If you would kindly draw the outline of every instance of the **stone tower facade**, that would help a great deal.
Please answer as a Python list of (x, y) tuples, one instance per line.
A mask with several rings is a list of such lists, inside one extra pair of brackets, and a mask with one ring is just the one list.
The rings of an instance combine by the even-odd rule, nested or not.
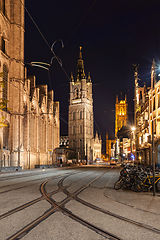
[(87, 79), (84, 70), (84, 64), (82, 59), (82, 55), (81, 48), (80, 46), (79, 61), (78, 59), (77, 70), (77, 75), (75, 79), (74, 81), (74, 79), (72, 73), (71, 75), (70, 84), (70, 88), (69, 111), (69, 124), (68, 128), (69, 136), (69, 147), (73, 149), (78, 153), (79, 153), (81, 159), (85, 159), (86, 155), (89, 160), (90, 154), (91, 144), (93, 137), (93, 109), (92, 88), (92, 84), (91, 79), (89, 74)]
[(128, 105), (127, 101), (127, 97), (125, 94), (125, 100), (120, 100), (119, 102), (118, 98), (118, 94), (116, 97), (115, 112), (115, 137), (117, 137), (117, 132), (123, 127), (121, 126), (126, 126), (127, 124), (128, 115), (127, 112)]
[(33, 168), (37, 165), (50, 163), (53, 158), (52, 154), (55, 147), (59, 147), (59, 103), (54, 103), (54, 98), (53, 91), (48, 91), (47, 85), (40, 86), (36, 86), (35, 77), (27, 77), (27, 73), (24, 64), (24, 0), (0, 0), (0, 72), (3, 72), (3, 83), (4, 87), (1, 86), (1, 98), (6, 101), (6, 105), (4, 111), (0, 112), (1, 117), (5, 117), (5, 121), (6, 127), (0, 128), (0, 167), (6, 167), (13, 166), (25, 168)]

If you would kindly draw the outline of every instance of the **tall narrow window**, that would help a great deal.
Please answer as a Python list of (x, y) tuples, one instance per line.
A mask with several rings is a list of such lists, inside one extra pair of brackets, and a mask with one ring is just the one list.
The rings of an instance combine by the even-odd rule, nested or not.
[(79, 118), (82, 119), (82, 111), (80, 111), (79, 114)]
[(152, 101), (150, 99), (150, 114), (152, 111)]
[(160, 93), (158, 93), (158, 109), (160, 106)]
[(5, 41), (2, 35), (1, 44), (1, 49), (4, 54), (5, 52)]
[(153, 99), (153, 112), (155, 109), (155, 96)]
[(74, 150), (75, 147), (75, 140), (73, 140), (73, 141), (72, 145)]
[(75, 126), (72, 127), (73, 131), (72, 129), (73, 134), (75, 134)]
[(75, 112), (73, 112), (73, 120), (75, 120)]
[(82, 139), (79, 140), (79, 146), (81, 152), (82, 150)]
[(79, 125), (79, 133), (82, 133), (82, 125)]
[(2, 11), (5, 16), (5, 0), (2, 0)]
[(4, 106), (5, 106), (4, 110), (7, 110), (7, 98), (8, 84), (8, 70), (6, 65), (3, 65), (3, 88), (2, 97), (4, 102)]

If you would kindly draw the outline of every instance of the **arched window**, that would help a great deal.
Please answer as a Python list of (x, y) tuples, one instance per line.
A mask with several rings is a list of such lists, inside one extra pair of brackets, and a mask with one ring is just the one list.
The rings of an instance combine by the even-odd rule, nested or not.
[(76, 99), (79, 98), (79, 91), (76, 87), (75, 92), (75, 97)]
[(2, 96), (4, 103), (5, 108), (3, 109), (6, 110), (7, 108), (7, 99), (8, 95), (7, 97), (8, 87), (8, 70), (6, 65), (4, 63), (3, 68), (3, 89)]

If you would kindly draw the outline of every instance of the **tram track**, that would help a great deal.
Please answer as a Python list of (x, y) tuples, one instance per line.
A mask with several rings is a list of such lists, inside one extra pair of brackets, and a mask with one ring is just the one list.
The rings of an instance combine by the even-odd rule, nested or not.
[[(79, 222), (80, 222), (87, 227), (102, 235), (111, 240), (118, 239), (116, 240), (121, 240), (120, 238), (101, 229), (96, 226), (95, 226), (88, 222), (73, 214), (68, 210), (63, 207), (62, 205), (68, 202), (68, 200), (72, 198), (71, 196), (70, 196), (65, 199), (60, 203), (59, 204), (50, 197), (54, 194), (52, 193), (46, 193), (45, 186), (46, 184), (49, 180), (42, 183), (41, 186), (40, 190), (43, 195), (48, 202), (51, 203), (51, 208), (45, 213), (30, 223), (26, 226), (10, 237), (9, 236), (8, 240), (13, 240), (20, 239), (24, 236), (31, 230), (36, 226), (47, 218), (56, 211), (59, 210), (73, 219)], [(84, 190), (85, 189), (91, 184), (107, 172), (106, 170), (105, 172), (100, 174), (99, 176), (95, 178), (87, 184), (80, 188), (74, 193), (71, 195), (77, 194)], [(62, 183), (67, 176), (64, 177), (64, 178), (59, 181)]]
[[(31, 201), (22, 205), (7, 212), (1, 215), (0, 216), (0, 220), (4, 218), (9, 216), (10, 215), (22, 210), (40, 201), (44, 199), (44, 198), (43, 194), (42, 196)], [(50, 181), (54, 179), (58, 178), (62, 176), (62, 174), (54, 176), (53, 177), (47, 180), (48, 181)], [(54, 194), (58, 192), (60, 190), (58, 189), (50, 193), (53, 194)], [(67, 174), (66, 172), (65, 175)]]
[[(53, 178), (48, 179), (40, 185), (40, 191), (42, 195), (42, 196), (29, 202), (22, 205), (7, 212), (1, 215), (0, 216), (0, 220), (11, 215), (28, 207), (40, 201), (45, 199), (43, 194), (44, 194), (42, 190), (41, 189), (41, 185), (45, 186), (48, 182), (56, 179), (63, 176), (63, 175), (67, 175), (65, 177), (60, 180), (58, 184), (58, 189), (56, 189), (56, 190), (49, 193), (48, 192), (48, 196), (50, 196), (59, 192), (60, 190), (61, 192), (61, 187), (60, 187), (61, 185), (59, 183), (67, 177), (72, 175), (74, 174), (81, 173), (80, 171), (78, 172), (76, 171), (70, 174), (66, 173), (57, 175), (52, 177)], [(69, 186), (73, 184), (78, 181), (74, 181), (76, 182), (72, 182)], [(83, 172), (85, 172), (84, 170)]]
[[(8, 238), (8, 240), (17, 240), (22, 238), (27, 234), (35, 227), (40, 223), (57, 211), (60, 211), (65, 215), (78, 222), (84, 226), (92, 230), (106, 238), (112, 240), (121, 240), (123, 239), (118, 236), (114, 235), (114, 234), (103, 229), (85, 220), (73, 213), (68, 209), (64, 206), (71, 200), (74, 200), (85, 206), (97, 211), (128, 223), (136, 225), (136, 226), (153, 232), (157, 234), (160, 234), (160, 230), (150, 226), (119, 215), (104, 209), (85, 201), (78, 197), (78, 193), (79, 194), (86, 189), (91, 186), (92, 182), (93, 183), (106, 173), (108, 171), (105, 171), (72, 193), (67, 190), (70, 186), (88, 177), (97, 173), (98, 172), (94, 172), (93, 174), (88, 175), (83, 178), (77, 180), (65, 186), (63, 185), (64, 181), (66, 178), (71, 176), (73, 174), (69, 174), (63, 177), (58, 183), (58, 189), (54, 191), (50, 192), (46, 192), (46, 184), (50, 182), (52, 178), (48, 179), (42, 183), (40, 187), (40, 191), (42, 195), (39, 199), (36, 199), (37, 202), (42, 200), (46, 200), (47, 201), (51, 204), (51, 208), (49, 209), (43, 214), (27, 225)], [(59, 192), (63, 192), (66, 196), (67, 197), (60, 202), (56, 202), (52, 197)], [(32, 204), (34, 204), (33, 199)], [(31, 206), (30, 201), (29, 206)], [(25, 208), (20, 209), (21, 210)]]
[[(64, 194), (66, 194), (68, 196), (68, 200), (70, 196), (71, 197), (77, 201), (78, 202), (92, 209), (103, 213), (111, 216), (116, 218), (120, 220), (122, 220), (135, 225), (146, 229), (154, 232), (160, 234), (160, 229), (157, 229), (145, 224), (143, 224), (133, 220), (127, 218), (119, 215), (107, 210), (105, 210), (88, 202), (85, 201), (77, 197), (78, 194), (83, 191), (86, 187), (85, 187), (80, 190), (79, 190), (73, 194), (69, 193), (66, 189), (66, 188), (63, 187), (63, 181), (61, 181), (58, 183), (62, 186), (60, 186)], [(66, 205), (66, 202), (65, 203)]]

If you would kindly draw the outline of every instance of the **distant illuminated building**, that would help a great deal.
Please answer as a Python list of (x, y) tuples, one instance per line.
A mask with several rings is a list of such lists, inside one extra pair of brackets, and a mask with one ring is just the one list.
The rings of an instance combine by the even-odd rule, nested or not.
[(127, 97), (125, 94), (125, 100), (120, 100), (119, 102), (118, 98), (118, 94), (116, 97), (115, 112), (115, 137), (117, 137), (117, 132), (124, 126), (126, 126), (128, 117), (127, 112), (127, 108), (128, 106), (127, 101)]

